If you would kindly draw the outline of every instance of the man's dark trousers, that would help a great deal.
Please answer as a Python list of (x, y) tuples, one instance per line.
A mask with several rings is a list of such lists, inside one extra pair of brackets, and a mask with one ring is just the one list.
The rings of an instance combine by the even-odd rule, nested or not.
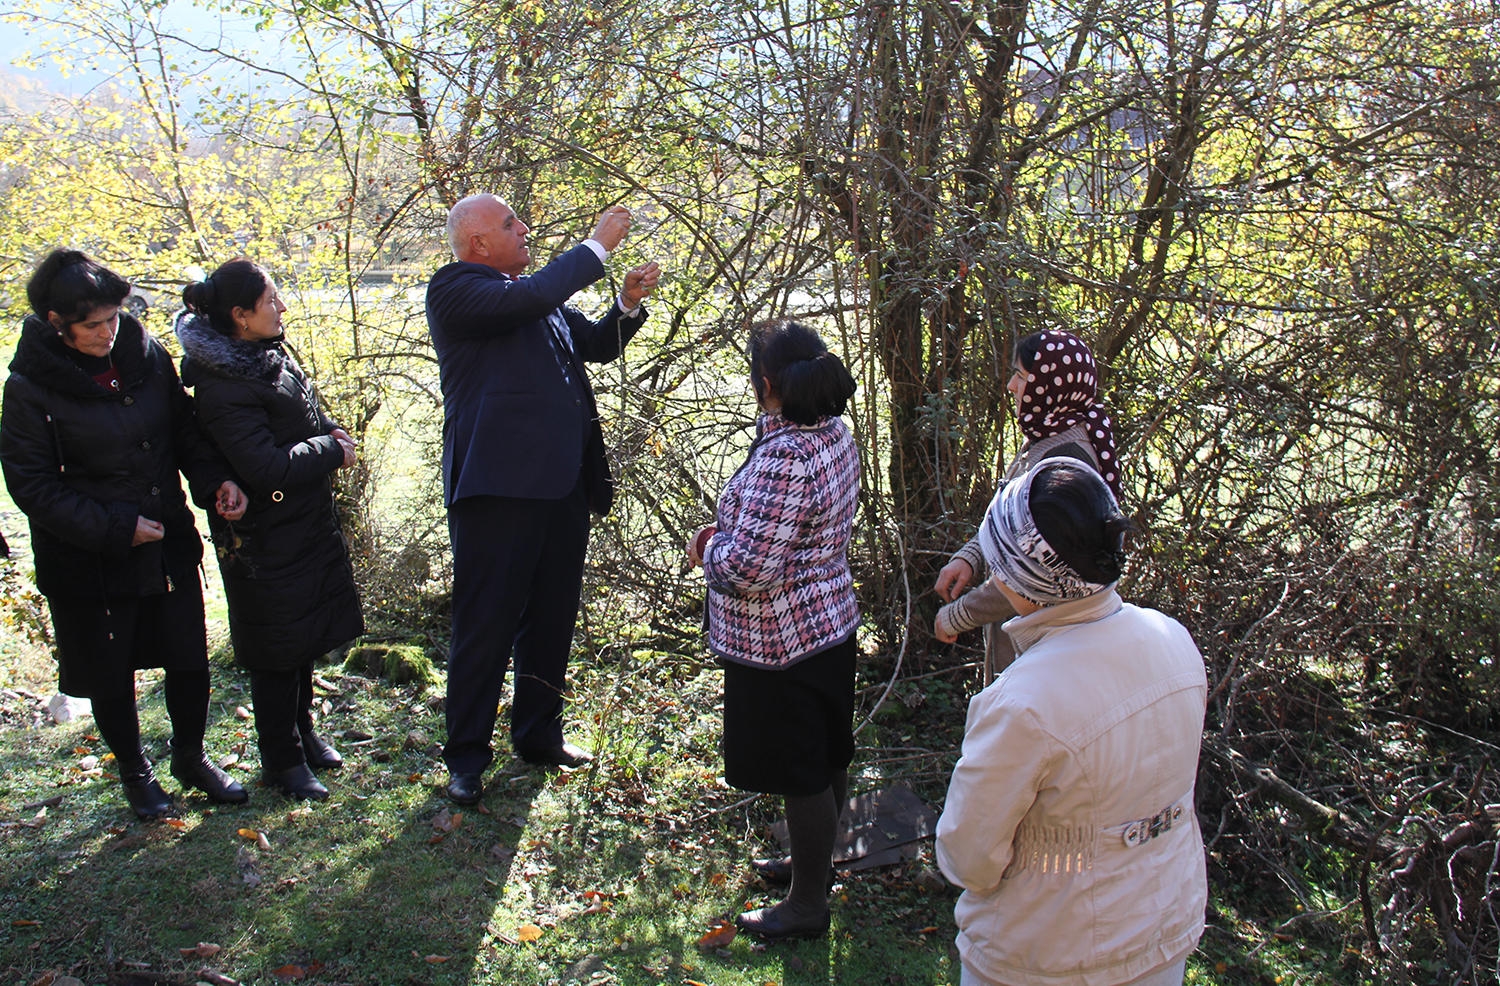
[(504, 677), (513, 652), (515, 665), (511, 719), (512, 746), (520, 756), (555, 748), (563, 742), (562, 719), (567, 666), (579, 605), (590, 518), (581, 476), (570, 495), (556, 501), (476, 495), (453, 502), (447, 512), (454, 560), (452, 632), (448, 664), (447, 717), (448, 739), (443, 756), (451, 773), (480, 773), (493, 761), (491, 742)]

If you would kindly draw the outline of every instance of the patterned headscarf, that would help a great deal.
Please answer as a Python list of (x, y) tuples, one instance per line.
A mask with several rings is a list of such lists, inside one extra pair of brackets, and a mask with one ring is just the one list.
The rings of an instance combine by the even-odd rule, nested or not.
[[(1031, 483), (1043, 469), (1058, 467), (1065, 460), (1049, 459), (1038, 464), (1022, 476), (1002, 485), (991, 502), (979, 532), (980, 544), (991, 575), (1024, 598), (1042, 607), (1090, 595), (1105, 588), (1107, 584), (1091, 582), (1068, 565), (1038, 530), (1030, 509)], [(1086, 482), (1101, 483), (1099, 474), (1079, 463), (1076, 471)]]
[(1018, 410), (1018, 419), (1022, 432), (1032, 441), (1046, 438), (1078, 425), (1084, 425), (1099, 462), (1099, 471), (1118, 500), (1123, 498), (1117, 452), (1108, 410), (1097, 399), (1097, 369), (1094, 356), (1086, 344), (1074, 334), (1058, 330), (1048, 330), (1037, 334), (1040, 349), (1034, 354), (1018, 352), (1018, 361), (1025, 373), (1025, 385)]

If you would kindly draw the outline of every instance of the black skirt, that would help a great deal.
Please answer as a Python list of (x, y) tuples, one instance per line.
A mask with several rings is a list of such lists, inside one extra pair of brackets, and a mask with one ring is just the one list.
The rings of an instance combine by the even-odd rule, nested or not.
[(835, 774), (846, 769), (853, 759), (854, 745), (852, 731), (856, 648), (852, 635), (844, 641), (782, 669), (763, 669), (722, 661), (725, 673), (723, 747), (726, 781), (737, 789), (790, 796), (807, 796), (826, 790)]
[(136, 670), (147, 668), (202, 670), (208, 667), (202, 591), (195, 571), (194, 578), (166, 593), (141, 597), (52, 595), (47, 597), (53, 624), (59, 668), (59, 691), (80, 698), (117, 695)]

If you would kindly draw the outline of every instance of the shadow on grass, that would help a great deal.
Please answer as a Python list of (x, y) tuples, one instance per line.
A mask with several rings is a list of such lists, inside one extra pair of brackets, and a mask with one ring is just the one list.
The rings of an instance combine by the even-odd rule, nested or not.
[[(501, 737), (483, 803), (460, 814), (444, 799), (440, 712), (411, 691), (336, 672), (321, 726), (346, 754), (345, 769), (325, 775), (333, 797), (323, 804), (292, 803), (255, 783), (254, 729), (234, 714), (248, 692), (238, 672), (215, 665), (209, 748), (214, 756), (248, 744), (250, 805), (213, 807), (197, 792), (182, 798), (176, 822), (136, 822), (113, 775), (84, 776), (79, 761), (104, 752), (91, 723), (0, 730), (0, 983), (31, 985), (51, 971), (92, 983), (201, 982), (365, 984), (590, 984), (747, 986), (846, 983), (931, 984), (953, 982), (951, 895), (923, 891), (904, 873), (864, 873), (847, 879), (833, 901), (833, 929), (826, 940), (762, 947), (742, 935), (721, 948), (699, 946), (712, 921), (777, 899), (750, 878), (745, 864), (768, 851), (774, 798), (746, 804), (718, 780), (715, 671), (681, 672), (612, 707), (596, 686), (575, 709), (600, 756), (585, 770), (541, 774), (513, 763)], [(150, 755), (164, 762), (169, 731), (156, 677), (140, 676), (143, 731)]]
[[(351, 677), (338, 697), (342, 711), (325, 718), (325, 731), (356, 729), (372, 738), (362, 749), (345, 744), (346, 768), (324, 775), (333, 795), (325, 804), (295, 803), (245, 778), (252, 800), (247, 806), (213, 806), (196, 792), (178, 796), (180, 815), (174, 821), (135, 821), (112, 772), (89, 778), (76, 769), (82, 755), (105, 753), (88, 720), (72, 726), (8, 731), (0, 738), (0, 813), (6, 826), (0, 851), (0, 981), (30, 983), (52, 970), (99, 983), (112, 974), (149, 972), (166, 981), (194, 982), (205, 969), (243, 981), (468, 983), (473, 956), (481, 952), (540, 781), (523, 776), (499, 787), (476, 813), (449, 813), (439, 785), (445, 777), (431, 750), (406, 750), (405, 707), (411, 696)], [(159, 690), (142, 680), (143, 735), (167, 789), (176, 789), (163, 764), (169, 726), (161, 714)], [(215, 703), (209, 746), (214, 753), (254, 738), (232, 712), (235, 687), (228, 685), (229, 704)], [(215, 668), (216, 681), (234, 673)]]

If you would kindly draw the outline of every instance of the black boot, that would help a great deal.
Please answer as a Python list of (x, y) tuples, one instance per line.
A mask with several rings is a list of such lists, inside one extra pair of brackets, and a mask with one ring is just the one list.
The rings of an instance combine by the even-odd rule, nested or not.
[(275, 788), (288, 797), (295, 799), (324, 800), (328, 798), (329, 790), (317, 780), (307, 765), (303, 763), (283, 770), (275, 771), (268, 770), (263, 773), (263, 782)]
[(171, 759), (170, 773), (186, 788), (200, 789), (213, 802), (224, 804), (242, 804), (248, 801), (248, 794), (243, 786), (210, 761), (201, 750), (195, 755), (179, 752), (174, 746)]
[(325, 739), (310, 728), (299, 727), (300, 739), (306, 763), (310, 767), (320, 769), (337, 769), (343, 765), (344, 760), (340, 753)]
[(173, 807), (172, 798), (159, 786), (149, 762), (143, 762), (128, 773), (122, 768), (121, 780), (128, 802), (138, 817), (142, 819), (152, 819), (161, 817), (171, 812)]

